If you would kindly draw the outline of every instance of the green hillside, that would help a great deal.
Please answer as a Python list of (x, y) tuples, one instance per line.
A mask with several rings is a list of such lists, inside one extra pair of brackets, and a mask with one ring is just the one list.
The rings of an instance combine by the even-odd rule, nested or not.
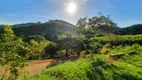
[(39, 23), (30, 23), (22, 24), (14, 25), (13, 29), (16, 35), (21, 36), (21, 35), (25, 37), (32, 35), (41, 35), (45, 37), (47, 39), (51, 40), (56, 39), (56, 38), (60, 33), (65, 32), (71, 32), (75, 30), (75, 26), (67, 22), (59, 20), (51, 20), (51, 21), (43, 23), (37, 22)]

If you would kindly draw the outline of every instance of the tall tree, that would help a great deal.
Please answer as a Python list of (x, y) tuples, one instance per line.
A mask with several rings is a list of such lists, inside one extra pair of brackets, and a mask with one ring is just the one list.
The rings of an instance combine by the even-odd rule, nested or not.
[(2, 33), (0, 39), (1, 37), (1, 41), (5, 42), (9, 42), (14, 40), (15, 38), (14, 32), (13, 31), (11, 27), (12, 26), (6, 25), (2, 32), (3, 34)]
[(89, 19), (88, 25), (94, 30), (96, 31), (97, 30), (102, 30), (100, 31), (104, 33), (108, 33), (112, 32), (112, 30), (115, 26), (116, 28), (116, 24), (111, 20), (109, 16), (105, 17), (107, 16), (99, 15), (101, 16), (97, 16)]
[(14, 34), (13, 30), (12, 30), (11, 26), (5, 26), (3, 30), (3, 32), (0, 36), (0, 62), (2, 65), (10, 63), (9, 64), (11, 65), (10, 72), (11, 74), (8, 80), (13, 80), (17, 78), (18, 74), (18, 72), (17, 67), (22, 66), (20, 65), (24, 63), (23, 62), (25, 59), (23, 54), (26, 54), (26, 52), (24, 44), (22, 40), (22, 38), (17, 38)]
[(101, 35), (112, 32), (112, 30), (116, 25), (110, 18), (108, 15), (107, 17), (100, 14), (101, 15), (90, 18), (82, 18), (78, 21), (77, 26), (77, 36), (79, 33), (79, 37), (82, 38), (82, 41), (83, 39), (86, 46), (86, 48), (87, 46), (89, 50), (90, 48), (92, 52), (94, 52), (92, 53), (97, 52), (97, 48), (101, 45), (97, 42), (96, 43), (95, 37), (99, 35)]

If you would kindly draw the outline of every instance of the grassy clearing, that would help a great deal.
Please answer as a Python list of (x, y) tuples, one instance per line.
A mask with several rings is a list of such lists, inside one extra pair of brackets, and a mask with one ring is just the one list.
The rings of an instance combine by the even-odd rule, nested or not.
[(118, 62), (111, 63), (106, 60), (103, 55), (92, 55), (85, 59), (80, 59), (74, 62), (69, 61), (65, 63), (57, 65), (57, 66), (52, 67), (45, 70), (41, 73), (33, 77), (26, 77), (22, 80), (95, 80), (93, 79), (98, 80), (142, 80), (142, 46), (136, 45), (132, 45), (134, 46), (129, 47), (131, 46), (122, 47), (118, 49), (113, 49), (110, 54), (113, 52), (117, 53), (122, 51), (129, 50), (134, 50), (138, 53), (137, 54), (131, 55), (126, 55), (121, 58), (116, 61)]
[(122, 52), (133, 51), (135, 51), (137, 53), (141, 53), (142, 51), (142, 46), (141, 46), (137, 44), (133, 44), (132, 46), (124, 46), (124, 47), (120, 45), (121, 46), (114, 46), (113, 49), (110, 50), (109, 54), (114, 54)]

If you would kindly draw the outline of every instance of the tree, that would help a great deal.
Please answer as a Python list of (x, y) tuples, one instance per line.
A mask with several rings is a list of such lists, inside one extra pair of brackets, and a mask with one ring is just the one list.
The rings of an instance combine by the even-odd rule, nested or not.
[(116, 28), (116, 24), (111, 20), (109, 16), (105, 17), (107, 16), (99, 15), (101, 16), (97, 16), (89, 19), (88, 25), (94, 30), (100, 30), (104, 33), (108, 33), (112, 32), (112, 30), (115, 26)]
[(72, 49), (75, 53), (76, 52), (77, 55), (80, 56), (80, 52), (87, 49), (86, 46), (81, 38), (77, 37), (75, 37), (74, 40), (74, 45)]
[(66, 57), (69, 57), (69, 50), (73, 51), (74, 53), (75, 55), (75, 53), (79, 56), (81, 51), (86, 49), (85, 45), (84, 44), (81, 39), (70, 35), (67, 35), (67, 36), (59, 41), (61, 43), (59, 44), (62, 49), (66, 50)]
[(98, 16), (96, 16), (92, 18), (87, 19), (86, 17), (84, 18), (82, 18), (78, 21), (77, 26), (77, 35), (79, 35), (80, 39), (81, 37), (86, 46), (86, 49), (87, 47), (89, 51), (90, 49), (92, 53), (96, 53), (101, 45), (102, 44), (98, 44), (100, 43), (96, 41), (95, 38), (100, 35), (106, 34), (107, 33), (111, 33), (113, 28), (117, 25), (108, 17), (110, 16), (105, 17), (107, 16), (100, 15)]
[(11, 26), (6, 25), (3, 30), (1, 36), (0, 34), (1, 38), (0, 36), (2, 42), (9, 42), (14, 40), (15, 38), (14, 32), (13, 31), (11, 27)]
[(71, 35), (66, 36), (68, 37), (62, 39), (60, 42), (61, 47), (66, 50), (66, 57), (70, 56), (69, 55), (68, 53), (69, 51), (73, 46), (73, 37), (72, 39)]
[(12, 61), (11, 59), (13, 59), (15, 55), (19, 56), (19, 54), (21, 54), (18, 49), (22, 46), (23, 42), (22, 43), (22, 38), (19, 38), (15, 36), (13, 30), (12, 31), (11, 26), (5, 26), (3, 30), (3, 34), (0, 35), (1, 40), (0, 41), (1, 41), (0, 44), (1, 48), (0, 46), (1, 59), (4, 58), (3, 61), (1, 60), (3, 64), (5, 64)]
[(87, 28), (87, 17), (83, 18), (80, 18), (77, 23), (76, 26), (77, 24), (77, 29), (76, 30), (78, 36), (79, 34), (79, 36), (85, 33), (85, 29)]
[(24, 54), (26, 54), (26, 47), (24, 46), (24, 42), (21, 40), (23, 39), (15, 36), (13, 31), (11, 27), (12, 26), (5, 26), (3, 30), (1, 35), (0, 36), (0, 62), (3, 66), (4, 65), (9, 63), (11, 67), (12, 68), (9, 68), (11, 74), (9, 78), (7, 79), (11, 80), (15, 80), (17, 77), (19, 73), (18, 72), (17, 66), (18, 67), (23, 67), (24, 62), (23, 64), (24, 60), (25, 62), (25, 58)]

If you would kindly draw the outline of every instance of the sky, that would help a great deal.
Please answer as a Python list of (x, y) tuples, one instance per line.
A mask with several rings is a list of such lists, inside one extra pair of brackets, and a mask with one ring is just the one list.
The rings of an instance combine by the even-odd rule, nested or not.
[(97, 16), (99, 12), (106, 16), (109, 15), (110, 15), (112, 20), (120, 27), (126, 27), (131, 25), (136, 24), (142, 23), (142, 8), (141, 3), (142, 5), (142, 0), (0, 0), (0, 24), (17, 24), (31, 22), (39, 22), (37, 21), (44, 22), (51, 20), (58, 19), (67, 21), (73, 24), (77, 24), (76, 23), (79, 19), (80, 18), (87, 16), (90, 17)]

